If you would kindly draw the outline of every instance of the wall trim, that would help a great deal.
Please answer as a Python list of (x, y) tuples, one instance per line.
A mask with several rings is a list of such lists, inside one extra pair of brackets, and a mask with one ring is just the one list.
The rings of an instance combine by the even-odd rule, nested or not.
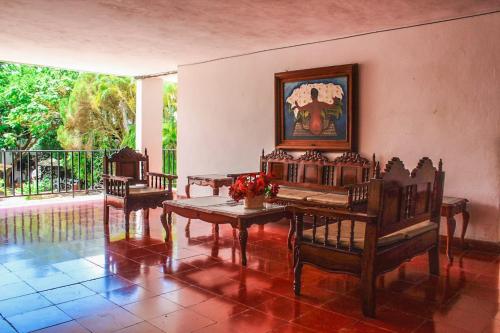
[[(492, 253), (499, 254), (500, 256), (500, 243), (498, 242), (485, 241), (481, 240), (469, 239), (465, 238), (465, 245), (464, 250), (474, 250)], [(461, 242), (460, 238), (454, 236), (452, 244), (453, 248), (462, 249)], [(446, 247), (447, 236), (445, 235), (440, 235), (440, 243), (441, 247)]]

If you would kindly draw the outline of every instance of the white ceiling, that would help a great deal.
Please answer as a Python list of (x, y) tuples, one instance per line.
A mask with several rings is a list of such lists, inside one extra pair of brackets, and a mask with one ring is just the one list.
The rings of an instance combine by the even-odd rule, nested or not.
[(108, 73), (131, 75), (144, 75), (176, 70), (178, 66), (264, 50), (331, 39), (346, 36), (491, 12), (500, 10), (500, 0), (346, 0), (342, 1), (314, 0), (107, 0), (0, 0), (0, 60)]

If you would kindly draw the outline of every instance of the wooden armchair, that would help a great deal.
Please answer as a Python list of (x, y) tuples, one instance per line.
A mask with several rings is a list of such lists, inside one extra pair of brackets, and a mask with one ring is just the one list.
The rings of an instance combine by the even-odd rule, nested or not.
[[(429, 256), (429, 268), (431, 274), (439, 275), (439, 232), (440, 210), (443, 193), (444, 176), (441, 160), (437, 171), (429, 158), (422, 158), (411, 174), (398, 158), (393, 158), (387, 165), (384, 173), (380, 174), (380, 168), (377, 164), (375, 179), (370, 180), (368, 190), (368, 207), (366, 213), (301, 206), (291, 206), (287, 207), (294, 215), (296, 226), (296, 241), (294, 250), (295, 274), (294, 288), (296, 294), (300, 296), (301, 286), (301, 272), (304, 264), (309, 264), (325, 270), (350, 274), (361, 278), (362, 292), (362, 309), (365, 316), (375, 317), (375, 281), (377, 276), (394, 269), (404, 262), (419, 254), (427, 252)], [(304, 216), (312, 218), (313, 229), (304, 230)]]
[(104, 185), (104, 220), (107, 224), (109, 220), (109, 206), (124, 210), (126, 226), (129, 226), (129, 216), (131, 211), (144, 210), (146, 220), (149, 216), (149, 208), (161, 207), (163, 201), (173, 199), (172, 186), (172, 182), (178, 176), (159, 173), (149, 172), (149, 158), (146, 150), (144, 155), (133, 150), (127, 147), (113, 154), (108, 158), (106, 153), (104, 159), (104, 173), (103, 177)]

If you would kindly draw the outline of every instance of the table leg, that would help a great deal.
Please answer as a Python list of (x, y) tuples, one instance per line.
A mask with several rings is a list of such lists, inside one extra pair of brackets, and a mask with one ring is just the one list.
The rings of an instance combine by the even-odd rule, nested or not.
[(246, 248), (248, 236), (247, 228), (245, 227), (240, 227), (239, 232), (240, 249), (241, 253), (241, 262), (242, 266), (246, 266), (247, 262), (246, 252)]
[(188, 219), (188, 221), (185, 227), (185, 234), (186, 238), (188, 238), (189, 240), (190, 236), (190, 229), (191, 219)]
[(288, 249), (291, 250), (293, 249), (292, 242), (293, 236), (294, 238), (295, 230), (295, 224), (293, 218), (290, 218), (289, 220), (290, 225), (289, 230), (287, 241)]
[[(160, 216), (160, 219), (163, 227), (166, 232), (165, 241), (166, 242), (168, 242), (170, 239), (170, 228), (168, 222), (167, 223), (166, 213), (163, 211)], [(171, 215), (171, 213), (168, 213), (168, 215)]]
[(452, 243), (454, 236), (456, 226), (456, 222), (453, 216), (447, 218), (447, 255), (450, 262), (453, 260), (452, 249)]
[(213, 186), (213, 194), (214, 196), (218, 196), (219, 194), (219, 187), (215, 186), (214, 188)]
[(462, 213), (463, 221), (461, 237), (461, 243), (463, 249), (465, 246), (465, 240), (464, 240), (467, 229), (469, 222), (470, 215), (468, 211), (467, 211), (465, 207)]
[(190, 195), (190, 182), (188, 181), (187, 185), (185, 187), (185, 191), (187, 198), (191, 198)]
[(212, 225), (212, 232), (216, 241), (219, 239), (219, 224), (216, 224), (216, 223)]

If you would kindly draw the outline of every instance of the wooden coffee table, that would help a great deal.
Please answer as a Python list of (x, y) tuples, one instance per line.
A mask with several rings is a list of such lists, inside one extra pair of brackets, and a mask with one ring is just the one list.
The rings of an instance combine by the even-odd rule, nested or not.
[[(170, 241), (170, 230), (172, 222), (172, 213), (191, 219), (199, 219), (216, 225), (223, 224), (229, 224), (235, 229), (239, 229), (239, 238), (241, 253), (241, 262), (244, 267), (247, 263), (246, 252), (248, 233), (247, 229), (252, 225), (263, 225), (267, 223), (277, 221), (287, 217), (292, 224), (292, 216), (286, 211), (284, 206), (266, 203), (264, 208), (260, 209), (245, 209), (242, 202), (236, 203), (228, 198), (216, 196), (210, 196), (179, 200), (169, 200), (163, 202), (163, 212), (161, 215), (161, 220), (167, 234), (166, 241)], [(289, 234), (288, 241), (290, 247), (291, 238)]]

